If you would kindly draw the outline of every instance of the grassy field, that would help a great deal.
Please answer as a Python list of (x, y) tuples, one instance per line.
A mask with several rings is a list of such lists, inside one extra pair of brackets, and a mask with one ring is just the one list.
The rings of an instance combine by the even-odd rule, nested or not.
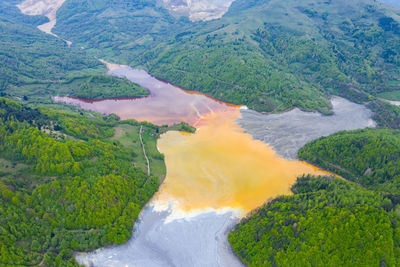
[[(133, 155), (133, 164), (138, 167), (142, 169), (146, 173), (147, 171), (147, 163), (145, 157), (143, 153), (141, 144), (139, 136), (141, 123), (137, 123), (137, 125), (133, 125), (129, 123), (121, 122), (115, 129), (115, 135), (112, 139), (121, 143), (122, 146)], [(166, 170), (165, 164), (163, 158), (165, 157), (157, 150), (157, 133), (153, 127), (149, 127), (143, 126), (143, 134), (142, 136), (147, 156), (149, 158), (151, 175), (157, 176), (162, 180), (165, 178)]]

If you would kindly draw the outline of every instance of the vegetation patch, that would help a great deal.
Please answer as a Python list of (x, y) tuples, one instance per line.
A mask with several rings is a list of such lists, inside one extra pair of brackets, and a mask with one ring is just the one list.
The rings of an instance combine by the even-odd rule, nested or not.
[(400, 218), (397, 212), (399, 202), (394, 202), (380, 194), (367, 190), (356, 184), (333, 178), (308, 176), (299, 178), (292, 188), (294, 195), (278, 197), (253, 213), (250, 217), (243, 220), (229, 235), (228, 239), (234, 251), (245, 264), (249, 266), (395, 266), (399, 265), (400, 255)]
[[(149, 124), (145, 125), (146, 138), (143, 139), (152, 156), (160, 158), (159, 167), (154, 167), (150, 176), (144, 173), (139, 163), (141, 150), (117, 140), (113, 140), (115, 127), (126, 127), (113, 116), (86, 117), (86, 114), (67, 113), (46, 108), (32, 109), (7, 99), (0, 98), (0, 211), (2, 215), (0, 222), (0, 266), (17, 265), (78, 266), (72, 256), (74, 251), (87, 251), (113, 244), (121, 244), (127, 241), (132, 234), (133, 225), (141, 209), (156, 191), (161, 179), (165, 174), (160, 154), (156, 154), (157, 127)], [(138, 136), (129, 135), (133, 143), (137, 142)], [(64, 138), (66, 134), (75, 138)], [(63, 135), (53, 134), (60, 131)]]
[(299, 150), (298, 154), (300, 158), (323, 168), (339, 174), (348, 180), (356, 182), (372, 190), (388, 192), (395, 194), (400, 193), (400, 131), (383, 129), (365, 129), (367, 130), (346, 131), (342, 132), (310, 142), (304, 147)]
[(50, 88), (54, 87), (54, 92), (63, 95), (72, 96), (86, 99), (90, 99), (97, 100), (95, 99), (117, 98), (132, 97), (130, 98), (139, 97), (144, 97), (149, 94), (146, 89), (125, 79), (110, 76), (100, 75), (91, 75), (89, 76), (72, 78), (62, 83), (53, 84)]

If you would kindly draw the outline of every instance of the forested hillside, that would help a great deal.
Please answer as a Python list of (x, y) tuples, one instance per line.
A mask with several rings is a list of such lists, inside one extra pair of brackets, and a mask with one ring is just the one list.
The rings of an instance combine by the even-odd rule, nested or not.
[(50, 94), (61, 94), (94, 99), (122, 97), (139, 97), (148, 95), (147, 90), (125, 80), (104, 75), (106, 70), (102, 63), (95, 58), (78, 49), (70, 49), (63, 41), (39, 31), (36, 26), (45, 23), (47, 18), (39, 16), (28, 16), (21, 14), (16, 5), (19, 1), (0, 1), (0, 96), (30, 99), (37, 102), (49, 99)]
[[(165, 129), (146, 123), (141, 124), (134, 121), (117, 121), (115, 115), (90, 117), (85, 114), (66, 113), (45, 108), (33, 109), (4, 98), (0, 98), (0, 214), (0, 266), (33, 265), (58, 266), (73, 266), (77, 264), (71, 255), (75, 251), (86, 251), (112, 244), (120, 244), (127, 241), (132, 234), (132, 227), (141, 209), (154, 193), (165, 174), (163, 155), (159, 153), (156, 147), (156, 139)], [(150, 162), (151, 175), (147, 176), (147, 168), (139, 139), (140, 127), (143, 127), (143, 139)]]
[(57, 22), (54, 32), (62, 37), (67, 37), (72, 41), (74, 46), (86, 48), (87, 52), (103, 58), (116, 61), (120, 64), (130, 64), (138, 61), (136, 56), (153, 47), (157, 44), (177, 34), (185, 27), (191, 25), (189, 19), (185, 17), (176, 18), (169, 14), (168, 10), (158, 5), (156, 0), (127, 1), (99, 0), (69, 0), (60, 8), (57, 14)]
[(76, 76), (71, 78), (60, 83), (53, 83), (48, 87), (58, 95), (63, 95), (83, 98), (86, 99), (99, 99), (112, 98), (135, 97), (144, 97), (149, 94), (146, 89), (125, 79), (103, 75), (88, 75), (80, 77)]
[(292, 188), (294, 195), (278, 197), (243, 220), (228, 237), (234, 250), (243, 262), (251, 266), (284, 266), (288, 265), (303, 266), (311, 265), (338, 266), (398, 266), (400, 262), (400, 223), (399, 219), (400, 189), (400, 131), (385, 129), (364, 129), (366, 130), (344, 131), (311, 142), (299, 150), (299, 157), (311, 163), (340, 175), (348, 181), (324, 177), (301, 177)]
[(312, 163), (323, 168), (339, 174), (346, 179), (359, 183), (370, 189), (398, 194), (400, 193), (400, 131), (396, 130), (387, 130), (365, 129), (367, 130), (347, 131), (338, 133), (328, 137), (324, 137), (309, 143), (304, 148), (300, 149), (298, 154), (300, 158)]
[(45, 23), (47, 18), (39, 16), (28, 16), (21, 14), (19, 10), (15, 5), (21, 1), (15, 0), (0, 2), (0, 30), (1, 34), (0, 51), (0, 66), (1, 70), (0, 77), (0, 90), (10, 89), (10, 86), (18, 86), (39, 81), (53, 81), (65, 77), (66, 73), (71, 73), (83, 71), (90, 69), (105, 70), (101, 63), (95, 59), (87, 56), (83, 52), (69, 49), (63, 41), (39, 31), (35, 26)]
[(249, 266), (398, 266), (400, 262), (400, 218), (398, 214), (399, 200), (392, 201), (388, 198), (353, 183), (343, 181), (336, 178), (318, 177), (301, 177), (292, 188), (294, 195), (278, 197), (255, 212), (248, 218), (243, 220), (229, 235), (229, 240), (234, 250), (243, 262)]
[[(207, 22), (190, 23), (186, 18), (174, 18), (154, 0), (135, 2), (102, 0), (98, 1), (87, 0), (83, 1), (68, 1), (58, 12), (59, 17), (55, 32), (61, 36), (74, 42), (76, 46), (83, 46), (91, 53), (131, 65), (145, 67), (154, 75), (188, 89), (202, 91), (222, 100), (236, 104), (244, 104), (255, 110), (271, 112), (287, 110), (296, 107), (309, 111), (316, 110), (326, 114), (331, 113), (330, 95), (340, 95), (358, 103), (370, 103), (379, 125), (384, 127), (399, 128), (400, 109), (386, 105), (374, 97), (383, 93), (399, 90), (398, 81), (400, 74), (400, 9), (372, 0), (357, 0), (353, 1), (337, 0), (324, 1), (310, 0), (300, 1), (259, 0), (255, 1), (235, 0), (227, 13), (220, 19)], [(380, 114), (390, 114), (389, 118)]]
[(250, 107), (260, 111), (281, 111), (295, 106), (305, 110), (317, 110), (324, 113), (330, 113), (330, 105), (327, 95), (334, 94), (342, 96), (359, 103), (368, 102), (370, 96), (384, 91), (399, 90), (398, 86), (392, 83), (400, 77), (400, 31), (398, 9), (388, 8), (381, 3), (370, 0), (344, 1), (340, 0), (323, 2), (314, 0), (300, 1), (280, 1), (276, 0), (244, 1), (238, 0), (233, 3), (231, 8), (223, 18), (194, 28), (189, 32), (175, 37), (173, 41), (160, 45), (156, 49), (145, 54), (143, 61), (153, 74), (190, 89), (203, 91), (223, 100), (237, 104), (246, 104)]

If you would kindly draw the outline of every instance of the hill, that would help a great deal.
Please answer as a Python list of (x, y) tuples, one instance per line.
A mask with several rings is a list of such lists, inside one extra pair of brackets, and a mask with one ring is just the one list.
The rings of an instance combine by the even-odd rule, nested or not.
[[(220, 100), (247, 106), (258, 111), (277, 112), (297, 107), (308, 112), (316, 110), (325, 114), (331, 114), (330, 95), (339, 95), (358, 103), (371, 103), (370, 108), (378, 114), (376, 118), (381, 126), (399, 128), (400, 124), (396, 123), (400, 109), (385, 105), (375, 97), (383, 93), (399, 90), (397, 80), (400, 76), (400, 9), (371, 0), (331, 0), (322, 2), (315, 0), (295, 1), (261, 0), (255, 1), (235, 0), (226, 14), (221, 19), (193, 23), (182, 17), (178, 18), (172, 16), (154, 0), (148, 0), (137, 3), (103, 0), (95, 3), (91, 0), (80, 1), (74, 0), (66, 3), (60, 10), (56, 33), (66, 39), (72, 40), (77, 46), (83, 46), (91, 53), (135, 66), (143, 67), (156, 76), (188, 89), (205, 92)], [(397, 116), (388, 118), (380, 114), (393, 114), (392, 109)]]
[(1, 1), (0, 6), (0, 30), (1, 34), (0, 51), (1, 61), (0, 59), (1, 77), (0, 90), (10, 89), (9, 86), (18, 86), (39, 81), (49, 81), (61, 79), (68, 73), (84, 72), (89, 70), (98, 71), (104, 71), (102, 64), (93, 58), (87, 56), (82, 52), (69, 49), (63, 41), (48, 35), (38, 30), (36, 26), (46, 22), (47, 18), (39, 16), (27, 16), (20, 13), (19, 9), (15, 5), (20, 1), (13, 0), (9, 1)]
[(400, 223), (396, 208), (400, 202), (393, 202), (381, 195), (363, 188), (359, 185), (334, 178), (318, 177), (300, 177), (292, 188), (294, 195), (279, 197), (257, 210), (248, 218), (243, 220), (229, 235), (229, 242), (241, 260), (248, 266), (398, 266), (400, 258)]
[(323, 168), (337, 173), (348, 180), (356, 182), (372, 190), (388, 192), (395, 194), (400, 194), (400, 131), (383, 129), (379, 130), (373, 129), (365, 129), (367, 130), (346, 131), (342, 132), (310, 142), (304, 147), (300, 149), (298, 154), (300, 158), (312, 163)]
[[(131, 237), (133, 225), (141, 209), (156, 191), (165, 174), (163, 155), (159, 153), (156, 147), (156, 140), (159, 134), (166, 130), (147, 123), (140, 123), (133, 121), (117, 121), (115, 116), (105, 116), (63, 112), (45, 108), (31, 108), (4, 98), (0, 98), (0, 211), (2, 215), (0, 221), (0, 266), (40, 265), (51, 266), (78, 266), (73, 257), (73, 251), (87, 251), (113, 244), (120, 244), (125, 242)], [(146, 162), (139, 137), (141, 131), (143, 135), (144, 145), (149, 156), (151, 175), (148, 177)]]
[(49, 95), (62, 93), (68, 95), (90, 98), (131, 97), (137, 97), (149, 95), (145, 89), (123, 79), (102, 75), (106, 70), (102, 63), (80, 50), (68, 48), (64, 41), (39, 31), (36, 26), (46, 22), (47, 18), (40, 16), (27, 16), (20, 13), (19, 9), (15, 5), (20, 1), (12, 0), (0, 2), (0, 81), (0, 96), (6, 96), (17, 99), (28, 99), (32, 102), (50, 101)]
[(376, 95), (384, 91), (398, 90), (398, 86), (391, 86), (390, 81), (396, 80), (399, 76), (400, 27), (398, 14), (386, 6), (371, 0), (344, 1), (340, 0), (323, 2), (314, 0), (300, 1), (280, 1), (276, 0), (246, 1), (237, 0), (233, 3), (229, 11), (222, 19), (198, 25), (184, 34), (177, 35), (174, 39), (145, 54), (142, 61), (149, 70), (155, 75), (189, 89), (200, 90), (220, 99), (237, 104), (245, 104), (254, 109), (267, 112), (287, 110), (294, 106), (306, 110), (317, 110), (324, 113), (329, 113), (331, 108), (327, 99), (330, 94), (340, 95), (359, 103), (369, 101), (369, 95)]
[(181, 28), (191, 24), (188, 18), (184, 17), (178, 18), (174, 17), (155, 0), (127, 1), (99, 0), (69, 0), (61, 7), (57, 13), (57, 23), (53, 31), (60, 36), (64, 38), (68, 36), (73, 43), (73, 46), (86, 48), (87, 52), (102, 58), (122, 64), (129, 64), (136, 60), (138, 54), (142, 53), (152, 47), (164, 40), (178, 33)]
[(252, 213), (237, 226), (229, 235), (229, 240), (235, 252), (246, 265), (253, 266), (319, 265), (330, 266), (398, 266), (400, 258), (399, 192), (400, 164), (400, 131), (385, 129), (364, 129), (366, 130), (344, 131), (311, 142), (297, 152), (300, 158), (327, 170), (337, 173), (350, 182), (328, 177), (300, 177), (292, 188), (294, 195), (278, 197)]

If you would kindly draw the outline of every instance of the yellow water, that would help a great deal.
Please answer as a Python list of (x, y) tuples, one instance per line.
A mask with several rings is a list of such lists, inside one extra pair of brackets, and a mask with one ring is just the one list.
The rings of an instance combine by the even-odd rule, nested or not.
[(328, 174), (304, 162), (286, 160), (275, 153), (271, 147), (260, 141), (254, 140), (250, 135), (245, 133), (235, 122), (240, 116), (240, 110), (236, 108), (205, 115), (200, 124), (198, 131), (194, 134), (175, 132), (169, 132), (163, 135), (158, 143), (159, 150), (166, 155), (167, 176), (156, 199), (163, 202), (177, 201), (179, 208), (187, 211), (208, 208), (213, 208), (217, 209), (226, 207), (237, 208), (245, 211), (249, 211), (261, 205), (271, 198), (284, 194), (289, 194), (291, 185), (295, 183), (297, 177), (303, 174)]
[(185, 211), (193, 211), (211, 208), (217, 209), (228, 208), (238, 209), (244, 212), (249, 211), (261, 205), (273, 197), (284, 194), (290, 194), (290, 188), (295, 182), (297, 177), (303, 174), (328, 174), (304, 162), (294, 161), (289, 161), (276, 154), (270, 146), (254, 139), (236, 124), (236, 120), (240, 117), (240, 111), (238, 106), (229, 105), (211, 98), (206, 95), (195, 92), (188, 92), (168, 83), (156, 79), (142, 70), (137, 70), (126, 67), (114, 70), (113, 75), (124, 76), (148, 89), (151, 93), (149, 97), (137, 99), (114, 99), (91, 101), (81, 99), (56, 96), (55, 100), (73, 104), (102, 113), (114, 113), (124, 119), (134, 118), (140, 121), (145, 120), (159, 125), (175, 123), (185, 121), (197, 127), (198, 131), (194, 134), (175, 132), (168, 132), (161, 137), (158, 142), (159, 150), (164, 153), (167, 170), (166, 178), (161, 186), (160, 191), (155, 198), (157, 204), (163, 207), (171, 202), (178, 203), (178, 209)]

